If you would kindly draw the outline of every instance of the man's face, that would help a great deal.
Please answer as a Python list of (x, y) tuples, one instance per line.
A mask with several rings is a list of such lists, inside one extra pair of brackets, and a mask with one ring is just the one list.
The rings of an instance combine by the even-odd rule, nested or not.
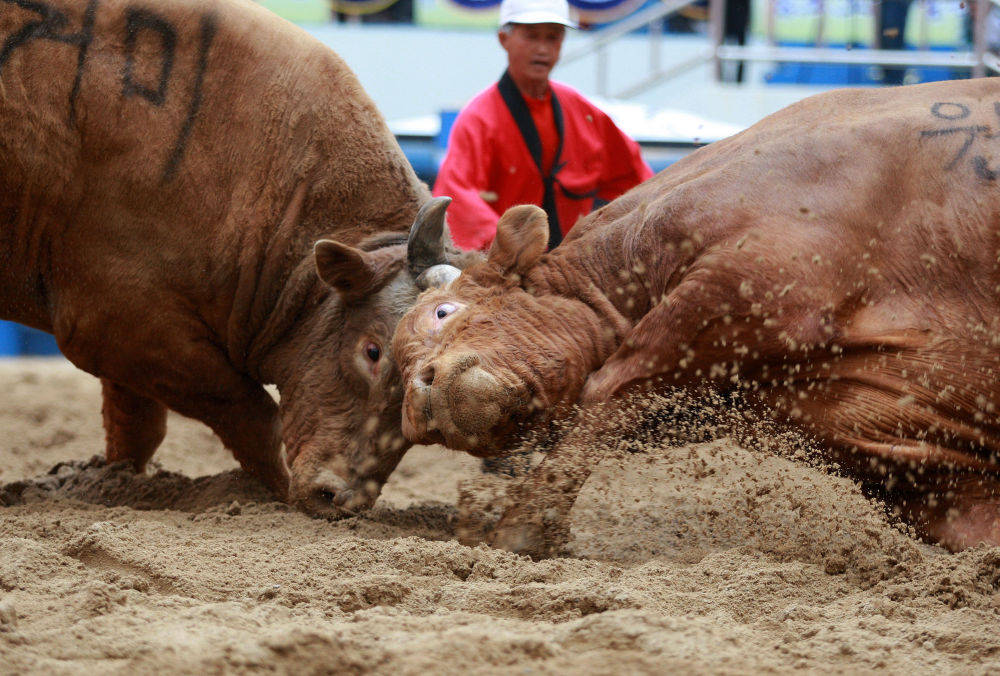
[(510, 32), (499, 31), (499, 40), (508, 55), (508, 68), (514, 81), (526, 80), (547, 82), (550, 73), (558, 61), (565, 32), (564, 25), (553, 23), (543, 24), (514, 24)]

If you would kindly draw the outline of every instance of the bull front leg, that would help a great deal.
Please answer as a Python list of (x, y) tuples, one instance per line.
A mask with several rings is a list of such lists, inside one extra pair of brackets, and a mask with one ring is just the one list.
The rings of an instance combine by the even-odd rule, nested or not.
[[(66, 293), (53, 321), (53, 332), (64, 355), (78, 367), (101, 378), (104, 398), (104, 418), (108, 443), (108, 460), (131, 460), (140, 471), (156, 449), (165, 431), (166, 407), (208, 425), (232, 453), (243, 469), (259, 480), (279, 499), (286, 500), (290, 476), (283, 457), (278, 405), (261, 384), (234, 367), (228, 354), (217, 346), (215, 336), (205, 333), (202, 321), (166, 302), (158, 306), (156, 316), (136, 319), (131, 308), (110, 305), (101, 311), (80, 312), (79, 308), (93, 308), (87, 297)], [(125, 298), (133, 297), (108, 287), (99, 297)], [(105, 341), (105, 327), (116, 327), (115, 341)], [(153, 298), (158, 290), (142, 289)], [(87, 288), (92, 294), (102, 287)]]
[[(593, 469), (603, 458), (605, 439), (619, 436), (639, 419), (640, 413), (631, 408), (616, 405), (624, 388), (640, 384), (659, 373), (677, 367), (686, 354), (686, 348), (669, 338), (673, 336), (690, 335), (696, 331), (690, 313), (685, 312), (683, 284), (671, 299), (658, 305), (635, 326), (618, 349), (601, 368), (590, 375), (579, 400), (580, 410), (569, 433), (561, 439), (529, 476), (511, 488), (508, 494), (508, 505), (489, 540), (491, 546), (539, 558), (552, 556), (562, 549), (569, 537), (569, 514), (583, 485)], [(672, 325), (683, 331), (671, 330)]]
[(215, 373), (218, 383), (225, 383), (210, 394), (172, 389), (163, 392), (159, 398), (171, 408), (181, 414), (198, 420), (209, 426), (232, 453), (242, 469), (261, 481), (278, 499), (287, 500), (289, 487), (289, 472), (282, 451), (281, 427), (276, 403), (262, 386), (233, 371), (228, 374)]
[(278, 499), (287, 500), (289, 491), (290, 475), (282, 451), (281, 426), (276, 403), (262, 387), (254, 385), (225, 402), (203, 402), (198, 417), (212, 428), (222, 441), (232, 452), (242, 469), (261, 481)]
[(599, 460), (592, 444), (592, 438), (589, 434), (572, 432), (552, 449), (544, 460), (523, 480), (518, 482), (508, 491), (507, 500), (508, 505), (487, 541), (492, 547), (530, 556), (535, 559), (546, 558), (557, 555), (569, 540), (568, 516), (578, 494), (591, 472), (594, 464)]
[(146, 465), (164, 438), (166, 430), (167, 407), (156, 400), (140, 395), (131, 389), (102, 378), (103, 405), (102, 410), (106, 439), (106, 458), (108, 462), (130, 461), (136, 472), (143, 472)]
[(103, 378), (104, 407), (103, 411), (107, 438), (107, 457), (109, 461), (131, 460), (136, 471), (142, 471), (164, 436), (167, 407), (208, 425), (232, 453), (242, 469), (261, 481), (278, 499), (287, 500), (289, 481), (289, 473), (282, 452), (281, 428), (277, 405), (262, 387), (233, 373), (228, 388), (207, 394), (190, 391), (177, 385), (167, 388), (157, 387), (155, 399)]
[(580, 491), (595, 467), (614, 449), (607, 448), (607, 439), (616, 438), (634, 426), (641, 418), (640, 412), (630, 407), (620, 407), (599, 402), (584, 403), (574, 420), (571, 429), (552, 449), (538, 466), (524, 479), (515, 483), (507, 493), (508, 505), (487, 541), (491, 546), (540, 559), (555, 556), (565, 549), (570, 537), (569, 516)]
[[(728, 381), (731, 371), (722, 365), (736, 361), (742, 348), (753, 343), (758, 358), (785, 350), (785, 338), (778, 338), (779, 328), (765, 328), (764, 318), (752, 314), (749, 301), (735, 307), (734, 299), (740, 296), (727, 288), (729, 279), (709, 277), (684, 281), (640, 320), (605, 364), (588, 378), (579, 401), (582, 411), (569, 434), (555, 446), (546, 459), (519, 485), (510, 490), (510, 506), (503, 514), (490, 541), (493, 546), (538, 558), (556, 553), (569, 538), (569, 514), (579, 492), (593, 468), (602, 459), (607, 438), (617, 438), (641, 421), (643, 412), (627, 405), (624, 395), (647, 386), (655, 378), (665, 386), (685, 386), (697, 381)], [(819, 337), (798, 335), (800, 341), (816, 341)], [(815, 324), (804, 322), (807, 331)]]

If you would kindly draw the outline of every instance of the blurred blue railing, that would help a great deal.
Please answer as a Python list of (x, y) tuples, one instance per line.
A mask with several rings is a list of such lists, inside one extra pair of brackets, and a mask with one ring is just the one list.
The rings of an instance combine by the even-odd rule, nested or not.
[(0, 357), (21, 356), (44, 356), (59, 355), (59, 350), (53, 336), (47, 333), (9, 321), (0, 321)]

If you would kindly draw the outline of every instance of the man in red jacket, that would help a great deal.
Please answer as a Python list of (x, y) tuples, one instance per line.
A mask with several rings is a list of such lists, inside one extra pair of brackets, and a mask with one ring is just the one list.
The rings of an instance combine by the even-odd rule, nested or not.
[(432, 192), (454, 198), (447, 217), (454, 244), (467, 249), (487, 249), (493, 241), (499, 217), (511, 206), (528, 203), (539, 205), (548, 213), (550, 229), (549, 249), (557, 245), (579, 218), (591, 211), (595, 197), (608, 202), (653, 174), (641, 156), (638, 144), (618, 129), (608, 116), (572, 88), (549, 80), (549, 74), (558, 61), (566, 27), (574, 27), (566, 0), (502, 0), (498, 40), (508, 56), (508, 67), (500, 81), (475, 97), (459, 114), (450, 133), (448, 150)]

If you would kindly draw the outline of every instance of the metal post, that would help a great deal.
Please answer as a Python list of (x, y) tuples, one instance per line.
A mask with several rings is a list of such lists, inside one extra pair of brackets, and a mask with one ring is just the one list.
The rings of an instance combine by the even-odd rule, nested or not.
[[(928, 7), (928, 0), (920, 0), (921, 21), (919, 30), (918, 49), (925, 50), (929, 49)], [(906, 36), (900, 36), (904, 38)]]
[(776, 12), (776, 5), (779, 0), (767, 0), (767, 9), (766, 38), (768, 46), (773, 46), (776, 44), (775, 39)]
[(724, 13), (725, 9), (724, 2), (727, 0), (709, 0), (710, 39), (711, 39), (713, 54), (713, 71), (716, 82), (721, 80), (721, 62), (718, 56), (718, 49), (722, 45), (724, 33)]
[(987, 16), (990, 6), (990, 0), (977, 0), (975, 6), (975, 12), (973, 32), (974, 52), (975, 63), (972, 69), (972, 76), (976, 78), (985, 76), (985, 69), (983, 56), (986, 50), (986, 36)]
[(882, 32), (880, 8), (882, 0), (874, 0), (871, 4), (872, 18), (873, 32), (872, 49), (881, 49), (883, 36)]
[(817, 25), (815, 43), (815, 47), (822, 47), (825, 43), (825, 25), (826, 19), (825, 4), (824, 0), (818, 0), (818, 10), (819, 14), (817, 20)]
[(661, 67), (661, 52), (660, 48), (664, 30), (664, 21), (662, 18), (652, 22), (649, 26), (648, 30), (650, 43), (650, 74), (658, 72)]

